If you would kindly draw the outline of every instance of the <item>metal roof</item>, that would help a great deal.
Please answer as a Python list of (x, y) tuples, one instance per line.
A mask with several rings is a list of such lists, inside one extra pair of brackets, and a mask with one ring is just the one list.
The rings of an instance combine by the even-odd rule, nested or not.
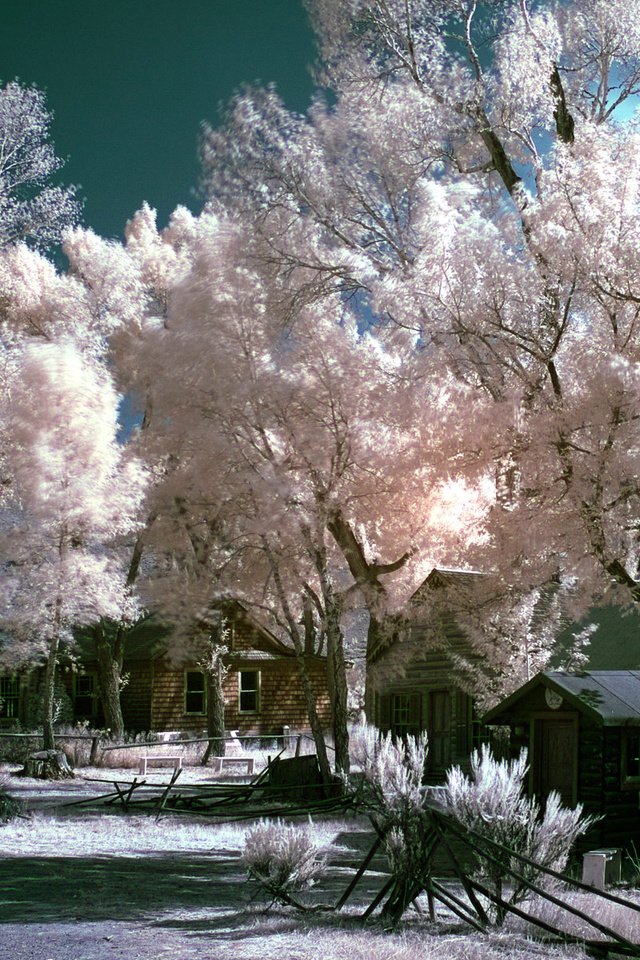
[(640, 725), (640, 670), (612, 670), (568, 673), (557, 671), (547, 671), (539, 674), (492, 709), (482, 718), (485, 723), (501, 722), (497, 719), (509, 711), (518, 701), (536, 687), (541, 685), (557, 691), (569, 705), (606, 726)]

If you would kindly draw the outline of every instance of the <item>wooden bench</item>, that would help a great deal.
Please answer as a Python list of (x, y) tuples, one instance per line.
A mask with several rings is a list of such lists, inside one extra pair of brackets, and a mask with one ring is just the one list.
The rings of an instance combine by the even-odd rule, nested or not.
[(140, 758), (139, 763), (139, 771), (140, 775), (146, 775), (148, 765), (151, 764), (163, 766), (172, 766), (174, 771), (182, 769), (182, 756), (176, 755), (148, 755)]
[(253, 757), (222, 756), (223, 757), (214, 757), (214, 772), (222, 774), (224, 768), (240, 766), (245, 766), (247, 775), (253, 775), (255, 761)]

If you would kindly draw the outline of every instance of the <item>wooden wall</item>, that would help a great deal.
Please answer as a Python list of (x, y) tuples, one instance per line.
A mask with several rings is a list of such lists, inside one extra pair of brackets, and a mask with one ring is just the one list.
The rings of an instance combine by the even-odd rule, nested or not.
[(125, 727), (128, 732), (138, 733), (152, 729), (151, 720), (152, 663), (148, 661), (125, 662), (124, 673), (129, 674), (129, 678), (121, 693), (121, 704)]
[[(384, 732), (393, 728), (391, 708), (394, 695), (407, 694), (411, 697), (414, 732), (425, 730), (431, 743), (427, 767), (429, 779), (434, 782), (444, 779), (445, 770), (452, 765), (459, 765), (468, 771), (470, 754), (478, 744), (481, 731), (478, 723), (474, 723), (472, 699), (452, 682), (452, 656), (468, 652), (468, 642), (450, 625), (451, 629), (436, 648), (420, 626), (413, 627), (407, 636), (383, 651), (375, 661), (367, 666), (367, 686), (369, 693), (367, 717)], [(447, 727), (443, 729), (443, 710), (448, 711)]]
[[(225, 685), (227, 703), (225, 707), (225, 725), (227, 729), (238, 729), (241, 734), (260, 733), (281, 733), (284, 724), (296, 731), (309, 730), (306, 704), (297, 662), (292, 660), (277, 660), (245, 665), (242, 669), (260, 669), (261, 675), (260, 714), (240, 714), (238, 707), (238, 671), (230, 670)], [(316, 708), (323, 728), (328, 729), (331, 723), (331, 712), (327, 690), (326, 667), (324, 661), (307, 661), (307, 667), (314, 695)]]
[[(224, 686), (227, 703), (225, 710), (225, 728), (237, 729), (243, 734), (281, 734), (283, 725), (287, 725), (293, 730), (309, 730), (309, 725), (298, 665), (294, 658), (242, 662), (241, 670), (259, 670), (261, 675), (260, 712), (253, 714), (241, 714), (238, 710), (238, 671), (235, 665), (230, 668)], [(162, 660), (154, 662), (151, 716), (151, 730), (168, 730), (201, 731), (206, 728), (206, 716), (184, 714), (184, 669), (174, 667)], [(322, 661), (312, 661), (307, 663), (318, 712), (324, 727), (329, 728), (331, 717), (326, 678), (326, 664)]]

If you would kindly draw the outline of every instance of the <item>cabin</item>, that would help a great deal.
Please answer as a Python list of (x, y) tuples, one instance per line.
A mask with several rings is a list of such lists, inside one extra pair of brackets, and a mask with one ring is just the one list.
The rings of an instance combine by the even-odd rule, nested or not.
[[(468, 772), (470, 754), (483, 743), (491, 743), (496, 753), (502, 753), (504, 738), (498, 735), (498, 727), (489, 725), (471, 695), (473, 672), (479, 665), (479, 655), (471, 653), (469, 641), (451, 611), (482, 602), (488, 578), (479, 571), (434, 568), (411, 599), (412, 614), (396, 632), (385, 637), (367, 656), (367, 717), (382, 730), (398, 736), (426, 731), (430, 742), (426, 776), (434, 783), (442, 781), (448, 768), (455, 764)], [(587, 669), (640, 669), (640, 616), (615, 605), (592, 609), (582, 623), (569, 625), (558, 636), (551, 665), (557, 669), (565, 665), (575, 634), (590, 623), (595, 631), (585, 652)], [(466, 684), (462, 684), (461, 662), (466, 663)]]
[(640, 846), (640, 670), (594, 670), (580, 673), (549, 671), (540, 673), (486, 713), (482, 719), (486, 725), (508, 726), (510, 733), (510, 753), (516, 757), (525, 746), (529, 757), (529, 792), (543, 802), (552, 790), (558, 791), (565, 805), (583, 804), (585, 813), (604, 818), (588, 832), (587, 846), (626, 847), (632, 842)]
[(367, 656), (367, 717), (381, 730), (400, 737), (426, 731), (429, 743), (427, 775), (433, 783), (443, 779), (448, 768), (457, 764), (468, 770), (470, 753), (489, 735), (482, 725), (472, 697), (451, 679), (458, 656), (469, 657), (469, 643), (452, 616), (440, 613), (434, 623), (418, 615), (424, 600), (436, 592), (451, 596), (455, 593), (469, 594), (483, 575), (476, 571), (434, 569), (411, 599), (416, 615), (395, 633), (385, 637)]
[[(297, 732), (307, 732), (309, 726), (299, 664), (294, 650), (259, 622), (240, 602), (225, 603), (224, 614), (228, 629), (228, 652), (224, 657), (225, 728), (239, 731), (240, 735), (281, 735), (284, 725)], [(132, 629), (128, 637), (123, 672), (125, 680), (121, 700), (125, 728), (132, 733), (169, 730), (192, 734), (203, 732), (207, 725), (207, 677), (194, 658), (178, 660), (171, 657), (167, 633), (151, 617)], [(104, 726), (96, 658), (90, 632), (78, 636), (73, 656), (60, 664), (60, 698), (67, 700), (68, 714), (64, 720), (86, 722), (97, 729)], [(36, 691), (38, 670), (0, 678), (0, 727), (20, 724), (28, 726), (29, 703)], [(325, 730), (331, 727), (331, 710), (328, 690), (326, 657), (309, 654), (304, 659), (320, 720)]]

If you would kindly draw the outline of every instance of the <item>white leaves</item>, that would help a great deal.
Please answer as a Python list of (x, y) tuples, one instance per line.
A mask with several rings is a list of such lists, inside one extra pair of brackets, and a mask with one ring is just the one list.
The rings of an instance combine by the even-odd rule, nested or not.
[(106, 369), (90, 356), (83, 355), (71, 341), (54, 342), (27, 341), (16, 356), (15, 369), (9, 388), (5, 422), (5, 466), (10, 482), (10, 498), (4, 509), (14, 520), (6, 529), (1, 542), (5, 576), (2, 589), (0, 619), (12, 629), (29, 628), (37, 639), (48, 636), (63, 624), (74, 625), (105, 617), (117, 617), (126, 604), (125, 579), (117, 563), (108, 556), (107, 545), (134, 527), (146, 481), (145, 473), (135, 460), (126, 460), (116, 442), (118, 398)]
[(0, 89), (0, 206), (0, 248), (23, 240), (43, 249), (58, 241), (64, 229), (78, 220), (80, 207), (74, 196), (74, 188), (46, 187), (46, 181), (62, 164), (48, 138), (51, 115), (46, 110), (44, 94), (35, 87), (24, 87), (14, 80)]

